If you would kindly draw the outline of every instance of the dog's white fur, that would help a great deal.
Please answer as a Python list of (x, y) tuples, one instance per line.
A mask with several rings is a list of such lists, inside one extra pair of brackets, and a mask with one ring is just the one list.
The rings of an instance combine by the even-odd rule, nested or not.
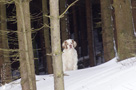
[(76, 45), (77, 45), (75, 41), (72, 39), (67, 39), (69, 40), (65, 40), (62, 45), (63, 49), (62, 58), (63, 65), (63, 69), (64, 73), (66, 71), (74, 70), (77, 70), (77, 64), (78, 60), (77, 51), (75, 49)]

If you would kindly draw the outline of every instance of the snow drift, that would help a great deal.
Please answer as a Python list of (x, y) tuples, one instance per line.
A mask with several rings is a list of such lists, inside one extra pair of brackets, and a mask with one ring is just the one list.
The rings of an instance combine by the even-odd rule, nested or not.
[[(136, 58), (134, 57), (133, 57), (120, 62), (117, 62), (116, 58), (115, 58), (108, 62), (94, 67), (72, 71), (64, 72), (70, 76), (64, 76), (65, 84), (65, 90), (136, 90)], [(53, 75), (38, 75), (40, 76), (36, 76), (37, 84), (37, 90), (54, 90)], [(21, 90), (20, 80), (17, 80), (5, 85), (4, 85), (0, 87), (0, 90)]]

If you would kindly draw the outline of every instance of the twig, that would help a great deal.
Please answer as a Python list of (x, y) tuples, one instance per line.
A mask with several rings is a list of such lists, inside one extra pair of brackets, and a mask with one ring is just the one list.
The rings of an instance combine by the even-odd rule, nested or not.
[(6, 49), (0, 48), (0, 51), (6, 51), (15, 52), (20, 50), (18, 49)]
[(77, 1), (78, 3), (78, 0), (75, 0), (74, 2), (69, 5), (66, 9), (59, 17), (60, 18), (62, 18), (66, 12), (67, 12), (69, 8), (73, 6)]
[(41, 30), (45, 27), (49, 28), (51, 27), (47, 24), (44, 24), (43, 26), (37, 29), (32, 30), (33, 34), (34, 33), (38, 31)]
[(44, 16), (50, 18), (52, 18), (50, 16), (45, 14)]

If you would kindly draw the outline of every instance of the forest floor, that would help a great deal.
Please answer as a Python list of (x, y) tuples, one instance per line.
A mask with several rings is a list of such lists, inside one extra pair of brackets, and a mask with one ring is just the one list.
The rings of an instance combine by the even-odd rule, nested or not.
[[(64, 72), (70, 76), (64, 76), (65, 84), (65, 90), (136, 90), (136, 58), (134, 57), (121, 61), (122, 62), (117, 62), (116, 58), (113, 59), (108, 62), (105, 63), (97, 66), (84, 69), (76, 70), (77, 71), (72, 71)], [(40, 76), (36, 76), (37, 84), (37, 90), (54, 90), (53, 75), (38, 75)], [(0, 87), (0, 90), (21, 90), (20, 79), (15, 81), (14, 81), (9, 84), (4, 85)]]

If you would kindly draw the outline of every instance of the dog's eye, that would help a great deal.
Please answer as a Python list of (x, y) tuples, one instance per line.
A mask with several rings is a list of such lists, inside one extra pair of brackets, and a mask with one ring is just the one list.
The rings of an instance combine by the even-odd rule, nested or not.
[(68, 44), (65, 40), (65, 45), (69, 45)]

